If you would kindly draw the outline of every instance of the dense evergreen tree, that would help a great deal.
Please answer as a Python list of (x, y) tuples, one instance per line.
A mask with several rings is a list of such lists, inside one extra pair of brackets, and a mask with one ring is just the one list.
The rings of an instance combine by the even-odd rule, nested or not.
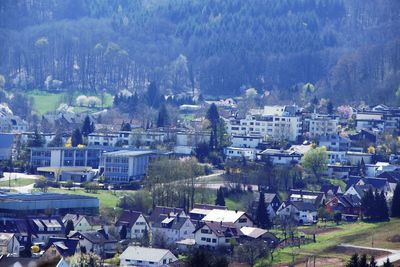
[(161, 104), (160, 108), (158, 112), (157, 123), (157, 127), (165, 127), (169, 126), (169, 116), (168, 111), (165, 105), (166, 104)]
[(392, 200), (391, 211), (391, 216), (399, 218), (400, 216), (400, 183), (397, 183), (393, 196)]
[(71, 143), (73, 147), (77, 147), (78, 145), (83, 144), (83, 137), (81, 132), (78, 127), (77, 129), (75, 129), (72, 133), (71, 139)]
[(120, 238), (123, 240), (127, 238), (127, 227), (124, 223), (124, 226), (123, 224), (119, 232)]
[(265, 197), (264, 193), (260, 191), (259, 196), (259, 200), (256, 212), (256, 220), (259, 227), (264, 229), (268, 229), (271, 227), (271, 223), (268, 212), (265, 202)]
[(388, 259), (384, 262), (383, 267), (394, 267), (394, 264), (390, 262), (389, 258), (386, 258)]
[(89, 116), (86, 116), (84, 120), (81, 132), (84, 137), (87, 137), (89, 134), (94, 132), (95, 128), (94, 122), (91, 121)]
[(389, 219), (389, 213), (386, 198), (383, 189), (380, 194), (376, 189), (374, 194), (371, 188), (370, 188), (364, 195), (361, 202), (362, 202), (361, 206), (362, 206), (364, 218), (366, 218), (372, 220), (384, 221)]
[(39, 133), (37, 128), (35, 128), (34, 133), (33, 139), (30, 142), (29, 140), (28, 146), (31, 147), (43, 147), (45, 143), (45, 141), (41, 134)]
[(219, 189), (217, 189), (217, 197), (215, 201), (215, 205), (221, 206), (225, 206), (225, 202), (224, 195), (222, 187)]
[(65, 228), (65, 235), (68, 236), (71, 231), (74, 231), (74, 225), (72, 220), (68, 220), (66, 225)]
[(62, 133), (56, 133), (56, 134), (52, 141), (49, 142), (48, 147), (59, 147), (63, 146), (63, 144)]
[(346, 265), (346, 267), (358, 267), (359, 265), (359, 256), (356, 252), (355, 254), (353, 254), (349, 261)]
[(151, 82), (147, 89), (147, 92), (146, 97), (147, 103), (150, 107), (157, 108), (160, 106), (161, 100), (161, 96), (158, 88), (155, 82)]
[(369, 267), (377, 267), (377, 263), (374, 256), (371, 256), (370, 260)]
[(379, 219), (382, 220), (389, 220), (389, 211), (385, 194), (383, 190), (382, 190), (378, 197), (377, 203), (378, 201)]
[(217, 106), (213, 103), (212, 103), (209, 108), (207, 112), (206, 117), (210, 123), (212, 129), (216, 128), (219, 121), (220, 117)]
[(121, 126), (121, 131), (129, 131), (129, 133), (132, 129), (130, 123), (127, 123), (123, 122)]
[(369, 267), (369, 265), (367, 261), (367, 255), (365, 254), (363, 254), (359, 259), (358, 267)]

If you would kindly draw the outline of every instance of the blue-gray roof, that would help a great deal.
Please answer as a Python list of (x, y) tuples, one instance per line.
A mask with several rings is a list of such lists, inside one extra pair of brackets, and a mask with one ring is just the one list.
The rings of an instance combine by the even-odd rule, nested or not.
[(14, 136), (14, 134), (2, 133), (0, 133), (0, 149), (9, 148), (11, 148), (13, 144)]
[(18, 201), (31, 201), (58, 200), (63, 199), (61, 200), (82, 199), (97, 199), (97, 198), (89, 196), (79, 195), (73, 194), (51, 193), (43, 193), (39, 192), (37, 193), (12, 193), (0, 194), (0, 202), (13, 201), (17, 202)]

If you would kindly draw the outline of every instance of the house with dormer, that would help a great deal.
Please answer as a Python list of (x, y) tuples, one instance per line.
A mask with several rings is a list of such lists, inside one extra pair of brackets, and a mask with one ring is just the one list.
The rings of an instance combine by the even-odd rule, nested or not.
[(141, 239), (146, 231), (146, 229), (149, 233), (151, 229), (150, 227), (150, 223), (148, 221), (141, 212), (134, 211), (130, 210), (124, 210), (121, 215), (118, 219), (115, 225), (116, 229), (119, 233), (121, 231), (122, 227), (126, 227), (127, 231), (127, 238), (134, 239)]
[(114, 256), (116, 252), (118, 241), (112, 236), (104, 229), (96, 231), (84, 232), (77, 232), (71, 235), (71, 238), (75, 238), (79, 239), (79, 246), (81, 250), (85, 250), (88, 252), (92, 252), (103, 258), (106, 258)]
[(51, 237), (61, 237), (65, 235), (65, 229), (64, 225), (60, 216), (38, 217), (28, 217), (28, 222), (30, 229), (32, 242), (47, 243)]
[(168, 244), (172, 244), (180, 240), (189, 239), (193, 239), (194, 237), (193, 233), (195, 229), (195, 226), (191, 220), (189, 216), (182, 216), (178, 214), (176, 216), (166, 215), (160, 215), (156, 220), (152, 222), (152, 231), (153, 241), (156, 240), (155, 242), (159, 242), (161, 240)]
[(234, 223), (225, 223), (221, 221), (219, 222), (215, 221), (211, 222), (212, 221), (206, 221), (194, 231), (194, 235), (196, 246), (203, 247), (212, 248), (221, 247), (226, 247), (231, 245), (231, 240), (237, 240), (240, 234), (239, 230)]

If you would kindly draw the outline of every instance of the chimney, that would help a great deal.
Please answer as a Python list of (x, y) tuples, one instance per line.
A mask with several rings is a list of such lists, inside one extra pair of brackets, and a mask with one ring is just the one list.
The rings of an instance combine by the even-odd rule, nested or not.
[(236, 208), (235, 213), (238, 213), (238, 210)]
[(76, 217), (77, 220), (79, 218), (79, 214), (77, 212)]
[(222, 226), (222, 221), (220, 221), (220, 226)]

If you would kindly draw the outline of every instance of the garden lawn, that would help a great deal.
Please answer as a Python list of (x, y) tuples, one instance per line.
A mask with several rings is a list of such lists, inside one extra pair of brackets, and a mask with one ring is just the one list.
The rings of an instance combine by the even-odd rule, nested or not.
[(27, 97), (33, 99), (33, 108), (41, 115), (42, 115), (48, 112), (56, 110), (62, 101), (64, 97), (64, 93), (51, 93), (44, 91), (35, 90), (28, 93), (27, 92)]
[(10, 179), (10, 185), (8, 180), (2, 181), (0, 183), (0, 187), (9, 187), (7, 186), (11, 185), (11, 187), (17, 187), (26, 186), (35, 183), (35, 180), (33, 179), (22, 178), (18, 178), (16, 179)]
[[(384, 248), (400, 248), (399, 243), (390, 243), (386, 240), (389, 235), (394, 235), (396, 229), (400, 229), (400, 219), (393, 219), (389, 222), (373, 223), (358, 222), (353, 224), (343, 224), (338, 226), (336, 230), (316, 235), (317, 242), (304, 245), (299, 248), (295, 247), (296, 248), (287, 247), (275, 252), (273, 264), (278, 264), (291, 263), (294, 254), (295, 262), (298, 262), (306, 259), (310, 256), (333, 258), (339, 258), (346, 262), (350, 255), (340, 254), (335, 249), (340, 243), (345, 243), (363, 246), (371, 246), (371, 233), (374, 233), (374, 246)], [(263, 264), (270, 263), (270, 259), (263, 259), (258, 262), (257, 266), (263, 266)]]
[(129, 192), (129, 193), (133, 193), (136, 191), (127, 191), (129, 190), (124, 191), (118, 190), (120, 191), (115, 191), (116, 192), (114, 195), (114, 191), (109, 190), (98, 190), (97, 193), (88, 193), (83, 189), (75, 189), (67, 190), (69, 189), (52, 188), (48, 188), (48, 192), (64, 193), (82, 195), (96, 197), (99, 199), (100, 203), (100, 208), (106, 207), (115, 208), (120, 197)]

